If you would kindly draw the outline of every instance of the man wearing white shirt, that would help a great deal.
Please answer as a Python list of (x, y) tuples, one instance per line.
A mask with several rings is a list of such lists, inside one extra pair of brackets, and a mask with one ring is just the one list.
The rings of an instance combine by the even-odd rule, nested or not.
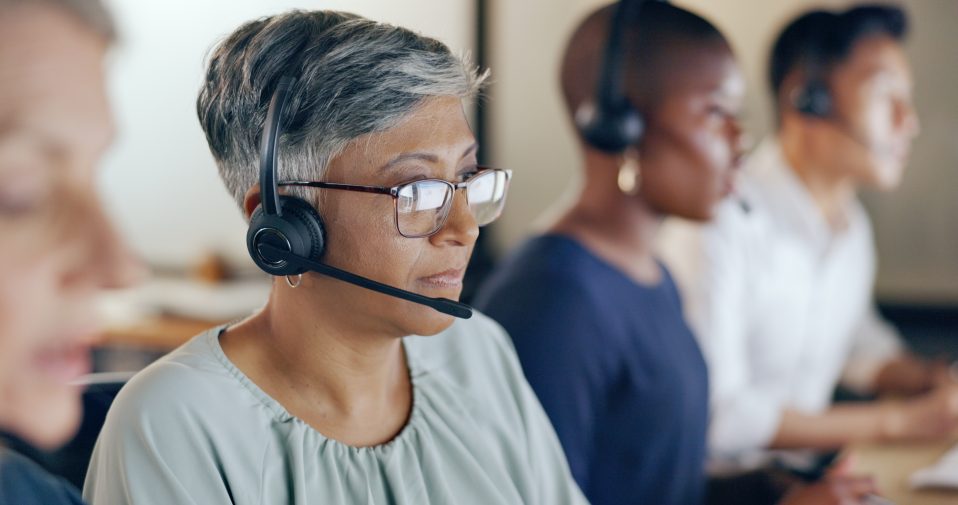
[[(948, 379), (944, 364), (924, 362), (905, 350), (896, 332), (878, 317), (871, 299), (876, 263), (870, 220), (855, 194), (859, 186), (890, 190), (898, 185), (918, 123), (911, 101), (911, 73), (901, 45), (907, 22), (901, 9), (885, 6), (861, 6), (841, 12), (812, 11), (796, 19), (780, 34), (772, 52), (769, 75), (778, 113), (777, 134), (762, 143), (744, 167), (736, 198), (726, 203), (712, 224), (702, 227), (683, 222), (667, 223), (661, 250), (684, 292), (687, 313), (710, 367), (712, 417), (709, 438), (713, 469), (743, 469), (765, 462), (769, 449), (836, 449), (851, 441), (923, 439), (945, 436), (958, 426), (958, 390)], [(905, 395), (906, 400), (831, 405), (833, 390), (839, 382), (861, 393)]]

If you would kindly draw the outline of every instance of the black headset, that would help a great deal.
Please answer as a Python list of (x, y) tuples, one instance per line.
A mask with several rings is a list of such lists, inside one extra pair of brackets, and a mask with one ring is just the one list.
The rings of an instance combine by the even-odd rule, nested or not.
[(295, 275), (304, 273), (307, 269), (290, 261), (282, 255), (274, 254), (271, 249), (281, 249), (301, 257), (319, 259), (325, 251), (325, 233), (323, 221), (312, 205), (302, 199), (278, 194), (276, 175), (277, 153), (277, 144), (283, 130), (283, 119), (287, 111), (291, 89), (296, 80), (288, 75), (279, 79), (270, 102), (265, 122), (260, 152), (260, 188), (261, 202), (251, 215), (247, 237), (248, 250), (255, 264), (264, 271), (275, 276)]
[(473, 310), (469, 306), (449, 299), (428, 297), (381, 283), (323, 263), (319, 261), (326, 249), (325, 228), (321, 217), (314, 207), (303, 199), (279, 194), (277, 183), (277, 145), (283, 130), (283, 118), (289, 115), (290, 94), (297, 79), (289, 76), (281, 76), (270, 101), (264, 125), (260, 153), (260, 188), (261, 202), (251, 215), (246, 239), (248, 251), (255, 264), (266, 273), (276, 276), (296, 275), (312, 271), (368, 289), (427, 306), (446, 314), (461, 318), (470, 318)]
[(828, 81), (828, 73), (826, 57), (826, 49), (833, 32), (839, 29), (837, 26), (840, 15), (832, 13), (823, 14), (824, 18), (818, 30), (814, 30), (809, 35), (808, 43), (805, 48), (805, 70), (802, 83), (789, 97), (792, 107), (801, 114), (812, 118), (831, 119), (835, 113), (832, 95)]
[(803, 83), (795, 91), (791, 97), (792, 105), (798, 112), (809, 117), (827, 119), (832, 117), (834, 111), (832, 97), (827, 80), (823, 51), (821, 46), (822, 42), (812, 43)]
[(793, 105), (796, 110), (802, 114), (810, 117), (823, 118), (829, 118), (832, 114), (832, 98), (826, 81), (822, 79), (814, 79), (803, 84), (801, 88), (797, 90), (793, 98)]
[(576, 126), (586, 142), (597, 149), (610, 153), (619, 153), (636, 144), (641, 140), (645, 124), (642, 115), (629, 101), (625, 92), (625, 52), (624, 47), (627, 27), (632, 23), (644, 4), (652, 0), (620, 0), (615, 7), (604, 52), (595, 98), (580, 105), (575, 115)]
[(826, 121), (832, 125), (840, 133), (867, 150), (880, 155), (886, 155), (887, 151), (869, 141), (852, 125), (845, 120), (836, 108), (828, 81), (828, 72), (826, 66), (824, 46), (825, 40), (819, 36), (809, 47), (804, 80), (789, 97), (792, 107), (798, 112), (806, 117)]

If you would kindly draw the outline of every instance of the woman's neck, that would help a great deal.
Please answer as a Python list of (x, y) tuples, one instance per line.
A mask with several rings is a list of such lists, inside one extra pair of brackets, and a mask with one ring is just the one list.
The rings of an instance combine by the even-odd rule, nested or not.
[(640, 284), (657, 284), (662, 276), (655, 258), (655, 238), (663, 217), (651, 209), (640, 197), (623, 195), (616, 183), (618, 166), (606, 157), (587, 157), (585, 185), (573, 206), (561, 216), (548, 231), (574, 237), (593, 253), (614, 266)]
[(324, 310), (328, 305), (317, 299), (320, 291), (310, 288), (312, 278), (306, 276), (298, 288), (289, 288), (284, 281), (275, 282), (269, 301), (261, 312), (228, 330), (221, 338), (221, 344), (228, 357), (259, 386), (295, 416), (303, 420), (328, 437), (355, 446), (377, 445), (393, 438), (405, 424), (411, 410), (412, 394), (408, 368), (401, 337), (357, 329), (355, 314), (345, 311)]

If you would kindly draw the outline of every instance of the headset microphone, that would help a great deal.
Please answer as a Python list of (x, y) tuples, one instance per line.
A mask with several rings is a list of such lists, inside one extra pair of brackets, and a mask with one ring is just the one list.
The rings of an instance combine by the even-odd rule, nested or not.
[(468, 319), (472, 316), (473, 309), (465, 304), (444, 298), (432, 298), (391, 286), (325, 264), (317, 260), (324, 254), (326, 248), (324, 224), (317, 210), (306, 201), (295, 197), (279, 194), (276, 175), (277, 145), (282, 133), (284, 113), (295, 79), (284, 75), (279, 80), (273, 93), (265, 121), (260, 154), (260, 170), (261, 204), (252, 212), (247, 238), (247, 248), (255, 264), (266, 273), (276, 276), (296, 275), (311, 271), (367, 289), (433, 308), (439, 312), (459, 318)]
[(289, 263), (300, 268), (318, 273), (368, 289), (430, 307), (438, 311), (458, 318), (467, 319), (472, 316), (473, 309), (465, 304), (444, 298), (437, 298), (429, 297), (381, 283), (365, 277), (313, 260), (295, 255), (288, 251), (270, 244), (262, 244), (259, 249), (260, 253)]

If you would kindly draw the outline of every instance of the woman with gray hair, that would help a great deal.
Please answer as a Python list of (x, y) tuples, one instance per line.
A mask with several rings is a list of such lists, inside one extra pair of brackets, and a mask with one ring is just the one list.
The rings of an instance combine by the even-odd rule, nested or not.
[[(458, 320), (432, 308), (316, 274), (276, 276), (267, 305), (248, 319), (203, 333), (141, 373), (119, 395), (101, 433), (86, 482), (85, 497), (94, 504), (343, 503), (448, 504), (583, 503), (554, 432), (524, 378), (504, 330), (483, 315)], [(296, 11), (246, 23), (216, 47), (196, 106), (224, 182), (256, 230), (281, 230), (274, 202), (277, 186), (284, 223), (300, 220), (314, 242), (301, 256), (420, 296), (455, 300), (480, 226), (496, 219), (504, 201), (508, 173), (477, 166), (475, 142), (461, 102), (474, 96), (483, 78), (436, 40), (346, 13)], [(277, 185), (269, 162), (260, 173), (260, 140), (274, 123), (286, 131), (276, 135)], [(251, 251), (260, 265), (275, 274), (263, 252), (257, 233), (251, 233)], [(288, 109), (277, 106), (288, 93)]]

